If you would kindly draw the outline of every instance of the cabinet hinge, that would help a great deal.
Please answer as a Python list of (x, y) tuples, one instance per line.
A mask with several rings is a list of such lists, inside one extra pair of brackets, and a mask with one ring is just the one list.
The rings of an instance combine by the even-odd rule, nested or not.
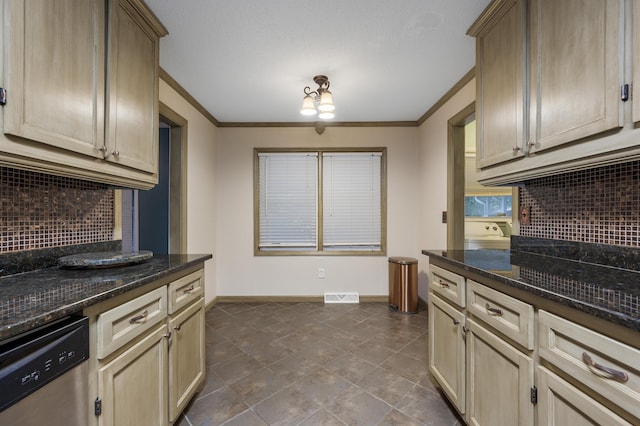
[(629, 100), (631, 96), (631, 88), (629, 84), (625, 84), (621, 86), (621, 101), (625, 102)]
[(97, 397), (94, 403), (94, 412), (95, 416), (100, 416), (102, 413), (102, 402), (100, 398), (98, 397)]
[(4, 106), (6, 104), (7, 96), (7, 92), (5, 88), (0, 88), (0, 106)]
[(530, 393), (530, 400), (532, 404), (537, 404), (538, 397), (537, 392), (537, 388), (535, 385), (531, 388)]

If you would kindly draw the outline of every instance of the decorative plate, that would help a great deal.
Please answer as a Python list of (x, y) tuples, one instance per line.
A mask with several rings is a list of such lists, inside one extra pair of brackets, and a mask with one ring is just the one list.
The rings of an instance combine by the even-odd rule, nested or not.
[(113, 252), (102, 252), (84, 253), (60, 257), (58, 260), (59, 265), (68, 268), (105, 268), (122, 266), (141, 263), (153, 257), (153, 253), (149, 251), (140, 250), (142, 251), (128, 252), (115, 251)]

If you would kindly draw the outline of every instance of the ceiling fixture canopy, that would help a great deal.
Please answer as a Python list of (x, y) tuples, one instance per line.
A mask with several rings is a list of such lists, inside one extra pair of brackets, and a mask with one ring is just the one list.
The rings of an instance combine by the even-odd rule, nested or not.
[[(332, 119), (335, 115), (334, 113), (335, 107), (333, 103), (332, 93), (329, 91), (330, 83), (327, 76), (323, 75), (318, 75), (313, 78), (313, 80), (319, 87), (313, 92), (309, 86), (304, 88), (305, 96), (303, 100), (303, 104), (300, 113), (309, 116), (315, 115), (319, 111), (318, 117), (321, 119)], [(318, 104), (317, 111), (315, 104)]]

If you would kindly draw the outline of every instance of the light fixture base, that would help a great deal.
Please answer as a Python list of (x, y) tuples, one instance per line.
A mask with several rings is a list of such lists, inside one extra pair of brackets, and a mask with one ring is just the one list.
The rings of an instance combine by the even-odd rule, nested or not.
[(322, 88), (322, 87), (329, 82), (328, 77), (325, 75), (317, 75), (313, 77), (313, 81), (317, 84)]

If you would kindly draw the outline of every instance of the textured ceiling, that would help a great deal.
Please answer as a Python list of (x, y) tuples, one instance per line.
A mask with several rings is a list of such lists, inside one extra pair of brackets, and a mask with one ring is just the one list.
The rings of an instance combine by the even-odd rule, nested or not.
[(467, 29), (488, 4), (490, 0), (328, 0), (322, 1), (294, 0), (145, 0), (170, 33), (161, 40), (160, 65), (220, 122), (312, 122), (318, 119), (303, 116), (299, 113), (305, 85), (317, 88), (312, 79), (317, 73), (329, 76), (336, 110), (335, 122), (416, 121), (475, 65), (475, 40), (465, 34)]

